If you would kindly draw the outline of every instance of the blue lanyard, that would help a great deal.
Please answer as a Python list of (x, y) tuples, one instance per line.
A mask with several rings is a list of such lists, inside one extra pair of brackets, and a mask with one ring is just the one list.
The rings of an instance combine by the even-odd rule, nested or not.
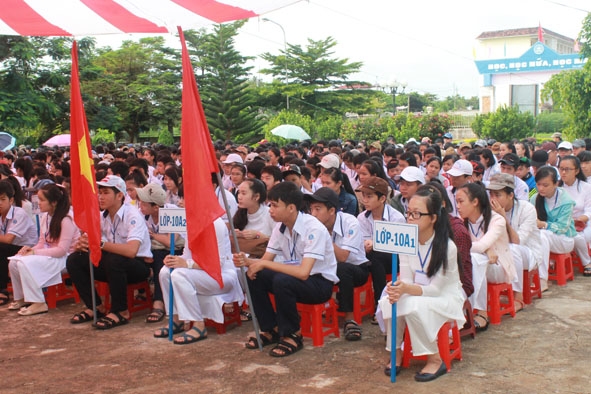
[[(112, 242), (115, 243), (116, 243), (116, 232), (119, 225), (124, 219), (124, 215), (122, 215), (121, 219), (117, 221), (117, 224), (114, 223), (113, 222), (111, 231), (112, 235)], [(117, 214), (116, 217), (117, 218), (118, 218)]]
[(158, 234), (159, 232), (159, 225), (155, 225), (153, 222), (151, 225), (153, 233), (154, 233)]
[(480, 231), (482, 227), (483, 222), (481, 222), (477, 229), (477, 231), (476, 233), (474, 232), (472, 224), (470, 222), (469, 225), (470, 229), (475, 238), (478, 238)]
[(290, 260), (293, 261), (295, 260), (295, 253), (297, 238), (297, 233), (295, 233), (293, 239), (293, 249), (290, 245), (290, 242), (288, 238), (288, 247), (290, 255)]
[(421, 258), (421, 254), (419, 249), (418, 254), (418, 256), (421, 267), (421, 271), (424, 272), (424, 267), (427, 262), (427, 260), (429, 257), (433, 244), (432, 242), (429, 247), (426, 255), (424, 259)]
[[(7, 229), (7, 228), (9, 221), (8, 217), (9, 215), (7, 213), (5, 221), (3, 221), (3, 225), (1, 226), (1, 230), (5, 236)], [(11, 207), (12, 210), (14, 210), (14, 207)], [(10, 211), (9, 212), (10, 214)]]

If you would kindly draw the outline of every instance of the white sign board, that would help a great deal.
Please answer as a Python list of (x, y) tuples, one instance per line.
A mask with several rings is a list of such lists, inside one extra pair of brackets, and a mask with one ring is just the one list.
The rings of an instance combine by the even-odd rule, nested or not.
[(186, 213), (184, 208), (159, 208), (159, 233), (186, 233)]
[(418, 226), (413, 224), (399, 223), (395, 223), (384, 221), (374, 221), (373, 248), (376, 251), (396, 254), (417, 255), (418, 249)]

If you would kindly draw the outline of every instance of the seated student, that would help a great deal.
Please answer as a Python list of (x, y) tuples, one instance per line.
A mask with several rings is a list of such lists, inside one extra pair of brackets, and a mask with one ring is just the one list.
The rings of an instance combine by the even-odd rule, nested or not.
[(9, 302), (9, 297), (7, 288), (8, 282), (8, 257), (16, 255), (21, 250), (23, 246), (31, 247), (36, 244), (38, 239), (36, 225), (24, 209), (14, 205), (15, 190), (11, 183), (7, 180), (0, 180), (0, 243), (0, 306), (5, 305)]
[[(224, 287), (220, 288), (218, 282), (209, 276), (192, 257), (192, 251), (185, 246), (182, 256), (167, 255), (163, 261), (167, 269), (162, 269), (159, 274), (159, 279), (165, 301), (169, 299), (169, 290), (171, 280), (173, 289), (173, 320), (173, 334), (184, 332), (186, 322), (192, 322), (192, 328), (174, 339), (174, 344), (182, 345), (196, 342), (207, 338), (207, 331), (205, 327), (204, 319), (208, 318), (220, 323), (224, 322), (223, 304), (236, 302), (240, 304), (245, 300), (239, 283), (235, 267), (232, 263), (229, 233), (227, 227), (219, 217), (214, 223), (218, 247)], [(169, 334), (169, 328), (165, 327), (154, 331), (154, 338), (167, 338)], [(214, 296), (204, 300), (201, 296)], [(165, 302), (168, 313), (169, 302)]]
[(260, 176), (260, 180), (264, 182), (267, 188), (268, 193), (272, 187), (279, 183), (283, 180), (282, 173), (281, 169), (274, 165), (267, 165), (261, 169)]
[(460, 217), (456, 204), (456, 194), (458, 189), (471, 181), (473, 172), (473, 168), (472, 164), (468, 160), (460, 159), (455, 161), (451, 169), (446, 172), (450, 179), (450, 185), (447, 189), (448, 197), (452, 204), (452, 216)]
[(361, 233), (358, 220), (352, 215), (342, 212), (337, 209), (339, 202), (337, 194), (328, 187), (319, 188), (313, 195), (307, 195), (303, 198), (310, 203), (310, 213), (325, 225), (332, 237), (334, 252), (338, 263), (336, 272), (339, 279), (337, 298), (340, 312), (344, 312), (344, 331), (345, 339), (349, 341), (360, 340), (362, 335), (361, 328), (354, 319), (353, 310), (353, 303), (354, 287), (361, 286), (367, 282), (369, 275), (369, 264), (366, 257)]
[(489, 322), (487, 311), (487, 282), (494, 283), (512, 283), (516, 276), (516, 272), (513, 259), (509, 245), (509, 240), (504, 217), (492, 211), (486, 190), (481, 183), (468, 183), (458, 189), (456, 195), (456, 206), (460, 217), (464, 219), (465, 225), (470, 231), (472, 242), (471, 256), (473, 267), (473, 278), (474, 292), (470, 298), (470, 303), (476, 312), (474, 323), (477, 330), (482, 331), (487, 330)]
[[(270, 203), (270, 215), (277, 223), (269, 241), (266, 252), (261, 260), (246, 258), (244, 253), (234, 254), (234, 264), (239, 267), (244, 266), (248, 267), (248, 281), (254, 309), (260, 324), (262, 346), (278, 343), (269, 353), (274, 357), (283, 357), (291, 355), (303, 348), (303, 340), (300, 329), (300, 318), (297, 310), (296, 303), (316, 304), (326, 302), (332, 295), (333, 285), (339, 281), (336, 274), (337, 264), (331, 238), (325, 226), (312, 216), (300, 212), (304, 194), (292, 182), (284, 182), (273, 187), (267, 196)], [(251, 336), (245, 346), (250, 349), (258, 349), (257, 339)], [(269, 297), (269, 292), (275, 296), (276, 312), (274, 310)], [(276, 255), (283, 256), (284, 262), (273, 261)]]
[(143, 223), (144, 219), (139, 210), (132, 206), (124, 203), (125, 199), (126, 184), (122, 179), (116, 176), (108, 176), (98, 183), (98, 200), (101, 211), (101, 225), (102, 239), (101, 243), (102, 257), (98, 266), (93, 267), (95, 279), (108, 282), (111, 299), (111, 310), (107, 311), (90, 280), (90, 275), (88, 245), (88, 238), (85, 233), (80, 236), (75, 247), (76, 251), (68, 256), (66, 266), (73, 283), (86, 306), (85, 310), (73, 316), (69, 321), (73, 324), (79, 324), (93, 320), (92, 291), (96, 292), (97, 310), (97, 316), (98, 320), (95, 327), (101, 330), (110, 329), (128, 323), (130, 316), (127, 303), (127, 284), (140, 282), (147, 279), (149, 275), (149, 265), (143, 260), (152, 258), (150, 239), (147, 228)]
[(548, 251), (548, 244), (544, 245), (536, 224), (536, 213), (533, 205), (526, 201), (516, 199), (514, 193), (514, 177), (509, 174), (500, 173), (492, 176), (487, 187), (489, 191), (492, 210), (505, 218), (507, 231), (509, 236), (510, 246), (517, 274), (512, 284), (515, 295), (515, 307), (516, 311), (522, 310), (525, 305), (523, 301), (523, 270), (531, 270), (542, 264), (542, 250)]
[(515, 174), (517, 170), (520, 162), (518, 156), (514, 153), (508, 153), (499, 160), (501, 171), (503, 173), (511, 174), (514, 178), (515, 187), (514, 191), (515, 193), (515, 197), (520, 200), (529, 200), (529, 188), (527, 184)]
[(177, 205), (180, 198), (178, 194), (179, 193), (179, 189), (182, 183), (182, 172), (180, 168), (176, 167), (176, 165), (168, 166), (164, 171), (163, 184), (166, 189), (166, 204), (172, 204)]
[(549, 253), (566, 254), (571, 253), (574, 248), (574, 238), (577, 234), (574, 226), (573, 211), (576, 203), (566, 191), (558, 186), (558, 174), (556, 168), (549, 166), (543, 166), (538, 169), (535, 176), (537, 189), (538, 193), (531, 197), (530, 202), (536, 207), (537, 217), (537, 226), (541, 231), (541, 235), (547, 242), (550, 250), (543, 254), (543, 263), (540, 267), (540, 277), (543, 291), (547, 289), (547, 285), (549, 264)]
[[(153, 323), (161, 321), (165, 315), (163, 296), (158, 276), (163, 266), (164, 259), (170, 252), (170, 233), (160, 233), (159, 228), (159, 211), (160, 207), (169, 208), (178, 208), (173, 204), (164, 203), (168, 195), (159, 184), (152, 183), (142, 188), (136, 188), (137, 197), (139, 202), (139, 208), (145, 219), (144, 223), (146, 224), (151, 242), (151, 250), (153, 257), (150, 265), (153, 273), (154, 281), (154, 292), (152, 296), (153, 305), (151, 313), (146, 316), (146, 323)], [(175, 234), (175, 254), (180, 254), (184, 245), (184, 240), (180, 234)]]
[(141, 188), (147, 185), (147, 180), (140, 170), (137, 169), (130, 172), (126, 178), (124, 178), (126, 185), (126, 189), (127, 193), (125, 202), (136, 207), (139, 211), (139, 204), (137, 198), (136, 188)]
[[(376, 306), (383, 289), (386, 284), (386, 275), (391, 274), (392, 260), (391, 254), (373, 250), (373, 242), (374, 220), (404, 223), (404, 215), (385, 202), (389, 191), (387, 181), (377, 177), (373, 177), (359, 187), (356, 191), (361, 193), (361, 202), (365, 206), (366, 210), (360, 213), (357, 218), (359, 222), (364, 243), (364, 248), (368, 259), (371, 263), (370, 270), (372, 277), (374, 292), (374, 299)], [(373, 324), (377, 324), (375, 318)]]
[(341, 170), (330, 167), (324, 170), (321, 176), (322, 186), (324, 187), (328, 187), (338, 195), (339, 201), (338, 210), (342, 212), (357, 216), (358, 210), (358, 203), (348, 177)]
[(8, 309), (18, 311), (19, 315), (25, 316), (44, 313), (48, 310), (42, 288), (62, 283), (61, 271), (65, 269), (66, 256), (73, 251), (73, 246), (78, 237), (79, 232), (69, 214), (70, 203), (65, 189), (54, 184), (48, 184), (40, 189), (37, 193), (39, 204), (39, 208), (42, 213), (40, 225), (42, 235), (36, 245), (32, 247), (25, 246), (20, 249), (17, 255), (10, 258), (9, 268), (14, 297), (14, 302), (10, 304)]
[(212, 174), (211, 180), (214, 187), (217, 198), (219, 203), (222, 208), (226, 211), (226, 206), (224, 201), (224, 197), (222, 194), (222, 190), (225, 195), (228, 204), (229, 212), (221, 217), (224, 222), (228, 225), (228, 216), (233, 217), (236, 212), (238, 208), (237, 204), (236, 199), (232, 193), (228, 190), (218, 185), (218, 179), (216, 175)]
[(535, 179), (533, 174), (530, 171), (531, 163), (529, 158), (525, 157), (521, 157), (519, 160), (519, 164), (517, 169), (514, 174), (519, 178), (525, 182), (528, 187), (529, 191), (528, 195), (530, 199), (536, 191)]
[(299, 188), (302, 193), (307, 194), (312, 194), (312, 191), (305, 188), (302, 183), (301, 178), (302, 178), (302, 174), (301, 170), (299, 166), (295, 164), (288, 164), (282, 172), (283, 180), (287, 182), (291, 182), (295, 184)]
[[(449, 215), (443, 206), (441, 196), (433, 186), (426, 185), (420, 187), (410, 200), (408, 210), (408, 223), (418, 225), (418, 256), (400, 255), (400, 279), (389, 283), (385, 293), (385, 301), (380, 300), (380, 312), (386, 316), (390, 316), (387, 323), (391, 324), (391, 309), (390, 304), (397, 303), (396, 329), (396, 375), (400, 372), (402, 357), (401, 349), (405, 328), (408, 327), (414, 355), (427, 355), (427, 362), (421, 371), (416, 373), (415, 380), (421, 382), (431, 381), (446, 373), (447, 369), (439, 353), (437, 338), (439, 330), (444, 323), (454, 321), (461, 328), (465, 321), (463, 310), (464, 299), (462, 294), (460, 278), (460, 264), (457, 259), (457, 250), (451, 236), (451, 231), (448, 219)], [(387, 328), (387, 350), (391, 349), (391, 329)], [(384, 372), (390, 377), (391, 367), (387, 366)]]
[(411, 166), (404, 168), (400, 174), (400, 179), (398, 183), (400, 194), (394, 197), (391, 201), (391, 205), (402, 214), (405, 215), (410, 197), (415, 193), (419, 186), (425, 184), (425, 177), (422, 170), (417, 167)]

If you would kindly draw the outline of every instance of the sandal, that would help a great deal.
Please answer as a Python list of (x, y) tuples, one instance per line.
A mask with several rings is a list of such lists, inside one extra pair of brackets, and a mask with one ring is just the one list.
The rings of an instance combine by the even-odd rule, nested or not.
[(26, 307), (30, 305), (30, 303), (27, 303), (23, 301), (25, 300), (22, 300), (18, 301), (14, 301), (8, 305), (8, 310), (13, 311), (17, 311), (24, 307)]
[(351, 341), (357, 341), (361, 339), (362, 337), (362, 328), (358, 325), (356, 321), (352, 320), (347, 320), (344, 324), (343, 330), (345, 337), (346, 340)]
[(289, 335), (284, 338), (291, 338), (295, 343), (295, 345), (282, 339), (280, 339), (278, 343), (275, 347), (270, 350), (269, 354), (273, 357), (286, 357), (295, 353), (300, 350), (304, 347), (302, 335), (298, 335), (294, 333)]
[[(153, 336), (156, 338), (168, 338), (169, 336), (169, 327), (164, 327), (159, 329), (155, 332)], [(184, 322), (173, 322), (173, 334), (178, 334), (184, 331), (185, 326)]]
[[(270, 332), (260, 332), (260, 336), (263, 347), (273, 344), (279, 343), (279, 337), (278, 332), (272, 331)], [(258, 341), (256, 337), (249, 337), (248, 342), (244, 345), (248, 349), (259, 349)], [(267, 335), (271, 335), (270, 339)]]
[(243, 310), (240, 313), (240, 318), (242, 322), (252, 321), (252, 315), (250, 312)]
[(146, 323), (154, 323), (162, 321), (165, 316), (165, 312), (163, 309), (155, 308), (153, 308), (151, 313), (149, 313), (146, 317)]
[[(207, 327), (202, 330), (201, 330), (196, 327), (192, 327), (189, 331), (184, 333), (180, 336), (176, 338), (175, 337), (174, 344), (181, 345), (193, 343), (207, 338)], [(195, 336), (187, 333), (192, 331), (195, 331), (200, 336)]]
[[(488, 329), (489, 323), (489, 319), (481, 314), (477, 313), (474, 317), (474, 326), (476, 330), (476, 331), (480, 332), (485, 331)], [(478, 317), (482, 318), (485, 322), (486, 323), (483, 327), (476, 319), (476, 317)]]
[(9, 303), (9, 296), (6, 294), (2, 292), (0, 292), (0, 306), (3, 306)]
[[(70, 319), (70, 323), (73, 324), (79, 324), (88, 322), (93, 320), (93, 316), (88, 314), (86, 311), (83, 311), (77, 314), (76, 314)], [(97, 318), (100, 319), (104, 317), (103, 313), (97, 310)]]
[(120, 320), (115, 321), (115, 320), (107, 316), (100, 318), (94, 326), (96, 328), (100, 330), (106, 330), (114, 328), (123, 325), (128, 324), (129, 320), (123, 316), (118, 312), (110, 312)]
[(516, 300), (518, 299), (514, 300), (514, 305), (515, 311), (516, 313), (524, 309), (525, 305), (525, 303), (521, 300)]
[(587, 277), (591, 277), (591, 264), (589, 264), (584, 267), (584, 269), (583, 276)]

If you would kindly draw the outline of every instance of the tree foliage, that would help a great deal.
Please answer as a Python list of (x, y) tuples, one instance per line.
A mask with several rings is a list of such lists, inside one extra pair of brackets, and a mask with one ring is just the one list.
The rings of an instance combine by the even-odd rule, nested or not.
[(535, 124), (535, 120), (533, 116), (530, 112), (521, 113), (517, 106), (511, 107), (503, 106), (498, 108), (496, 112), (481, 115), (477, 115), (475, 120), (472, 124), (472, 129), (479, 138), (492, 138), (498, 141), (510, 141), (514, 139), (520, 140), (528, 136), (532, 135)]

